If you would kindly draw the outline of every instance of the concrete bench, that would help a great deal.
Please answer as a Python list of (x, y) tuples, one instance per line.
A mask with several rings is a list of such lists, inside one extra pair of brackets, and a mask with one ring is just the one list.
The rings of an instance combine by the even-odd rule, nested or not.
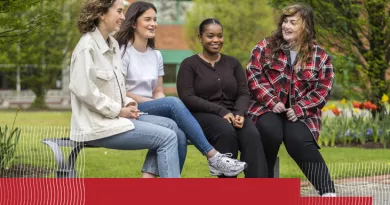
[[(53, 153), (57, 164), (56, 177), (59, 178), (77, 178), (77, 170), (75, 169), (75, 165), (78, 155), (83, 148), (97, 148), (85, 142), (77, 142), (73, 141), (68, 138), (51, 138), (49, 139), (45, 139), (41, 142), (49, 146)], [(277, 158), (274, 168), (274, 177), (278, 179), (280, 174), (279, 165), (279, 158)], [(71, 147), (71, 151), (68, 156), (64, 156), (63, 151), (62, 153), (61, 147)], [(191, 141), (188, 141), (188, 144), (191, 145)]]

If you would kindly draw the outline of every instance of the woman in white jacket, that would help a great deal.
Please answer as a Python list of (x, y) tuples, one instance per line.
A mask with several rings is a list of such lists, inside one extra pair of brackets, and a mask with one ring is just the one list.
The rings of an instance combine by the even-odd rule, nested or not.
[(124, 75), (121, 63), (119, 46), (116, 40), (108, 34), (118, 30), (125, 18), (124, 11), (123, 0), (87, 0), (78, 19), (78, 28), (83, 35), (74, 50), (71, 61), (71, 75), (70, 84), (72, 113), (71, 124), (71, 139), (80, 142), (88, 141), (88, 143), (96, 146), (114, 149), (128, 150), (149, 149), (142, 171), (145, 175), (152, 174), (167, 178), (179, 178), (180, 174), (177, 144), (177, 137), (174, 130), (179, 128), (171, 119), (155, 116), (141, 115), (134, 100), (126, 96)]

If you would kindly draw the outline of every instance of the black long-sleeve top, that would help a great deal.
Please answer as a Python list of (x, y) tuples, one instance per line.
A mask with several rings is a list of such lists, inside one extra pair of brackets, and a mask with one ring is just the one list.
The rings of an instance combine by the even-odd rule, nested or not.
[(246, 75), (240, 63), (236, 58), (222, 54), (220, 60), (212, 67), (209, 63), (205, 61), (196, 54), (185, 59), (181, 64), (177, 79), (177, 90), (180, 98), (191, 112), (196, 113), (210, 113), (218, 115), (222, 117), (231, 112), (238, 115), (243, 116), (246, 114), (249, 104), (250, 98)]

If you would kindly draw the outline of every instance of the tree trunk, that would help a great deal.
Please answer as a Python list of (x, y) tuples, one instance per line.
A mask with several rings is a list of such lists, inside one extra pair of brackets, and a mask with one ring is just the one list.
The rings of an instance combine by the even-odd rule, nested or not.
[(29, 108), (30, 109), (46, 109), (48, 108), (45, 101), (46, 93), (45, 89), (43, 87), (39, 87), (39, 88), (32, 89), (32, 90), (36, 96), (35, 100)]

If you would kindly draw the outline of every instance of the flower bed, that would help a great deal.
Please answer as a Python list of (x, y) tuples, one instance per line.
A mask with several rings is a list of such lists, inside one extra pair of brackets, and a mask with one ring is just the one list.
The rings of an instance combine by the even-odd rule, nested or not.
[(333, 114), (333, 116), (323, 116), (323, 123), (320, 137), (318, 142), (320, 146), (328, 146), (332, 147), (337, 146), (356, 146), (370, 148), (376, 148), (380, 147), (385, 148), (390, 148), (390, 118), (389, 111), (386, 107), (388, 104), (388, 96), (384, 94), (381, 103), (385, 110), (381, 112), (374, 117), (372, 115), (372, 111), (378, 110), (378, 106), (370, 102), (354, 102), (348, 103), (344, 98), (341, 102), (341, 108), (336, 106), (335, 104), (332, 104), (323, 108), (322, 111), (325, 112), (329, 109)]

